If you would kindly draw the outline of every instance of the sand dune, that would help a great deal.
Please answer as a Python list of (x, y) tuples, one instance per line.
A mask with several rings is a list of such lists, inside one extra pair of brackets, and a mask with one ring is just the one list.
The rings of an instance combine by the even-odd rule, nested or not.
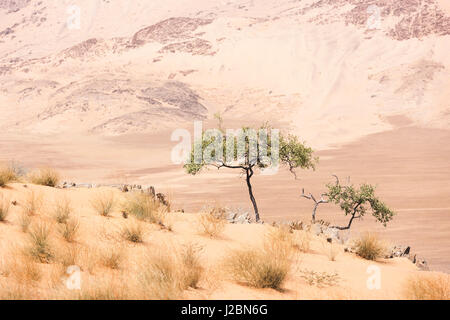
[[(96, 298), (122, 299), (147, 297), (151, 291), (143, 295), (145, 287), (142, 280), (148, 262), (146, 258), (149, 254), (169, 249), (171, 253), (193, 242), (201, 250), (199, 257), (203, 271), (197, 288), (184, 290), (178, 298), (197, 299), (404, 299), (408, 278), (439, 273), (421, 272), (406, 258), (382, 259), (376, 262), (365, 260), (351, 253), (345, 252), (343, 245), (333, 244), (334, 261), (329, 258), (330, 245), (325, 238), (310, 234), (308, 252), (295, 251), (289, 273), (282, 290), (252, 288), (236, 281), (227, 274), (224, 262), (233, 249), (259, 247), (273, 228), (267, 225), (250, 225), (228, 224), (223, 233), (214, 238), (203, 235), (199, 227), (197, 214), (181, 213), (171, 213), (163, 221), (170, 221), (171, 231), (162, 229), (156, 224), (141, 222), (144, 234), (142, 243), (132, 243), (121, 238), (121, 230), (133, 220), (132, 215), (125, 220), (118, 209), (114, 209), (108, 217), (103, 217), (93, 210), (90, 203), (99, 193), (113, 192), (118, 202), (123, 201), (125, 194), (113, 189), (58, 189), (32, 185), (12, 184), (2, 191), (3, 197), (16, 201), (17, 205), (12, 207), (6, 221), (0, 223), (0, 232), (2, 260), (0, 266), (0, 294), (1, 298), (51, 299)], [(21, 248), (26, 249), (29, 244), (27, 234), (21, 231), (21, 215), (32, 191), (41, 200), (39, 209), (31, 218), (30, 230), (44, 223), (52, 229), (48, 239), (53, 257), (50, 263), (28, 262), (13, 269), (8, 268), (19, 260)], [(76, 218), (79, 224), (76, 240), (72, 243), (66, 243), (57, 230), (62, 226), (55, 221), (54, 214), (55, 205), (63, 199), (70, 202), (73, 209), (70, 214), (71, 219)], [(80, 267), (81, 290), (72, 290), (64, 286), (63, 280), (65, 276), (64, 259), (70, 259), (71, 247), (75, 253), (72, 257)], [(310, 284), (303, 275), (309, 270), (336, 276), (337, 281)], [(122, 256), (118, 267), (107, 266), (102, 258), (109, 247)], [(381, 277), (380, 288), (376, 290), (366, 284), (374, 267), (379, 270)], [(306, 231), (296, 230), (293, 235), (304, 235)]]

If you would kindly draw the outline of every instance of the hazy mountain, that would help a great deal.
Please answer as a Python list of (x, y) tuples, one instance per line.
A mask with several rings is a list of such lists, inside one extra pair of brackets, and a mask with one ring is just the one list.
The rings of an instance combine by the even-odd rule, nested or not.
[(0, 126), (11, 132), (53, 133), (65, 131), (106, 135), (136, 132), (152, 132), (169, 127), (185, 125), (194, 120), (211, 118), (212, 113), (221, 111), (226, 119), (278, 120), (317, 144), (326, 145), (351, 140), (359, 136), (391, 128), (390, 116), (406, 116), (411, 123), (432, 127), (448, 127), (450, 116), (450, 15), (443, 3), (432, 0), (304, 0), (300, 1), (242, 0), (205, 1), (161, 0), (107, 1), (97, 0), (69, 1), (1, 0), (0, 5), (0, 59), (1, 107)]

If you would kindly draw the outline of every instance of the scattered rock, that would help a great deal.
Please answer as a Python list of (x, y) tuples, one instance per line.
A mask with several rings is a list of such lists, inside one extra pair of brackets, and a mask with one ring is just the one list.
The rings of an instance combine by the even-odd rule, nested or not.
[(165, 195), (161, 193), (157, 193), (156, 196), (159, 201), (159, 202), (168, 207), (169, 207), (169, 203), (168, 200), (167, 200)]
[(320, 224), (315, 224), (312, 226), (312, 230), (315, 235), (318, 236), (323, 233), (322, 225)]
[(149, 187), (144, 191), (145, 193), (150, 195), (154, 198), (156, 197), (155, 190), (156, 189), (152, 186)]
[(229, 222), (234, 223), (235, 219), (236, 219), (237, 213), (231, 213), (229, 214), (228, 214), (227, 218), (226, 218)]

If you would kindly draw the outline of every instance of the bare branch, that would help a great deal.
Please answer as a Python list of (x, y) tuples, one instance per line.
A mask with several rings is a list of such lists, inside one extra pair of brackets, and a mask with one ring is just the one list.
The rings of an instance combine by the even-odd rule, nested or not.
[(340, 182), (338, 176), (334, 174), (331, 175), (336, 178), (336, 185), (340, 185)]

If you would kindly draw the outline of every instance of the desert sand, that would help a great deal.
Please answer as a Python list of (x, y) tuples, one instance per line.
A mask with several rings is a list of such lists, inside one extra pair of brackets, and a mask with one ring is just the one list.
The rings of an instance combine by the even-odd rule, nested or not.
[[(354, 225), (352, 235), (357, 236), (361, 231), (374, 230), (392, 243), (408, 245), (426, 259), (433, 270), (450, 272), (450, 168), (448, 143), (450, 135), (450, 9), (446, 0), (376, 1), (276, 1), (265, 0), (243, 1), (182, 1), (76, 1), (80, 11), (80, 28), (67, 22), (74, 12), (69, 1), (4, 1), (0, 2), (0, 127), (0, 161), (19, 161), (27, 168), (49, 166), (58, 169), (66, 180), (81, 183), (133, 183), (154, 185), (158, 190), (172, 195), (175, 208), (190, 212), (184, 219), (188, 220), (208, 202), (218, 201), (223, 205), (251, 210), (244, 182), (235, 171), (208, 171), (196, 177), (187, 176), (181, 166), (171, 163), (170, 152), (175, 144), (169, 138), (176, 128), (192, 129), (194, 120), (201, 120), (210, 127), (215, 125), (213, 115), (220, 111), (227, 126), (256, 125), (268, 120), (273, 126), (297, 135), (316, 151), (321, 160), (315, 172), (300, 172), (297, 181), (284, 168), (275, 176), (256, 176), (254, 180), (255, 195), (264, 221), (310, 220), (311, 203), (299, 197), (301, 188), (319, 195), (334, 173), (351, 179), (355, 184), (366, 182), (376, 184), (378, 194), (398, 213), (385, 229), (368, 217)], [(333, 223), (342, 223), (341, 214), (335, 206), (327, 205), (319, 208), (318, 216)], [(390, 261), (385, 272), (393, 277), (414, 267), (400, 261)], [(210, 297), (239, 297), (234, 283), (227, 283), (231, 290), (215, 291)], [(379, 10), (379, 24), (369, 25), (369, 6), (375, 4)], [(231, 238), (244, 226), (227, 226), (226, 235)], [(290, 297), (302, 297), (294, 288), (297, 280), (292, 280)], [(390, 290), (381, 294), (364, 292), (363, 297), (381, 297)], [(247, 297), (265, 297), (265, 292), (252, 292)], [(342, 254), (347, 260), (365, 264), (360, 259)], [(401, 297), (398, 288), (392, 288), (392, 297)], [(322, 293), (312, 290), (309, 297), (320, 297)], [(365, 291), (361, 282), (354, 289)], [(257, 232), (260, 226), (247, 226)]]
[[(163, 221), (171, 230), (146, 222), (141, 222), (144, 234), (142, 243), (132, 243), (122, 238), (121, 230), (135, 220), (131, 215), (125, 220), (117, 207), (106, 218), (92, 209), (91, 201), (100, 194), (112, 192), (118, 203), (124, 200), (125, 194), (116, 189), (103, 188), (95, 189), (59, 189), (20, 183), (15, 183), (2, 190), (2, 196), (16, 202), (12, 207), (5, 222), (0, 223), (0, 235), (2, 256), (0, 275), (0, 293), (3, 298), (51, 299), (96, 298), (142, 298), (139, 278), (147, 267), (146, 257), (157, 252), (175, 252), (184, 245), (193, 244), (198, 248), (203, 274), (197, 288), (185, 290), (178, 298), (197, 299), (404, 299), (407, 279), (421, 275), (438, 273), (421, 271), (406, 258), (382, 259), (375, 261), (364, 260), (352, 253), (344, 252), (343, 245), (327, 243), (326, 239), (305, 231), (297, 230), (293, 234), (309, 234), (309, 248), (305, 251), (295, 251), (288, 277), (281, 290), (253, 288), (232, 279), (224, 267), (227, 256), (235, 249), (256, 248), (262, 245), (272, 227), (267, 224), (226, 224), (224, 232), (212, 238), (202, 233), (198, 221), (198, 214), (172, 212)], [(32, 192), (41, 204), (31, 217), (30, 231), (35, 226), (46, 224), (50, 229), (49, 242), (53, 258), (49, 263), (21, 262), (21, 254), (30, 242), (29, 235), (21, 230), (21, 216)], [(79, 227), (75, 241), (66, 243), (57, 229), (62, 226), (56, 222), (54, 216), (55, 205), (64, 200), (70, 202), (73, 209), (69, 218), (79, 221)], [(81, 268), (81, 290), (72, 290), (63, 283), (67, 276), (64, 262), (68, 259), (73, 259), (74, 263)], [(338, 276), (337, 281), (330, 284), (322, 283), (318, 286), (310, 284), (301, 275), (307, 270)], [(366, 284), (371, 274), (369, 266), (378, 268), (381, 276), (381, 285), (379, 289), (372, 289)], [(104, 265), (103, 255), (110, 250), (120, 253), (121, 258), (118, 266), (113, 268)], [(329, 258), (332, 251), (334, 259)], [(29, 275), (38, 274), (35, 278)]]

